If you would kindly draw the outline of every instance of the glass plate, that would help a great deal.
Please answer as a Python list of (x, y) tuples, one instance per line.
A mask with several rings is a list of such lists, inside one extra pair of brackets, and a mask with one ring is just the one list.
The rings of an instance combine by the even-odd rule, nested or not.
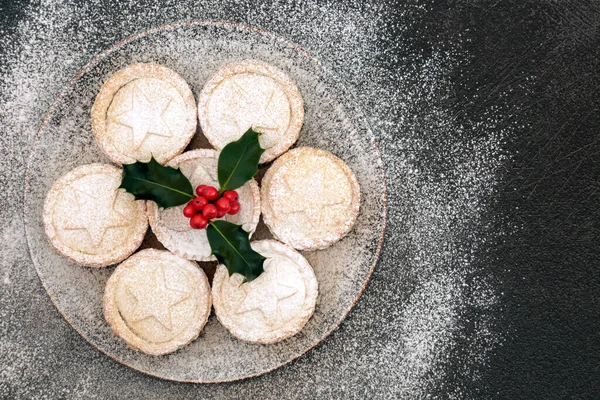
[[(265, 373), (288, 363), (314, 347), (338, 326), (359, 298), (372, 272), (380, 250), (385, 225), (386, 205), (384, 174), (378, 148), (365, 118), (358, 108), (354, 97), (309, 54), (298, 46), (272, 34), (252, 28), (228, 23), (194, 21), (156, 28), (128, 38), (100, 55), (75, 76), (50, 109), (37, 135), (30, 154), (24, 191), (24, 216), (30, 254), (41, 281), (58, 310), (80, 335), (108, 356), (132, 368), (160, 378), (191, 382), (219, 382), (237, 380)], [(175, 353), (160, 357), (149, 356), (131, 349), (119, 338), (115, 336), (103, 317), (103, 295), (106, 281), (115, 267), (96, 269), (78, 266), (53, 251), (45, 236), (41, 217), (43, 202), (49, 189), (58, 178), (79, 165), (97, 162), (109, 162), (97, 146), (90, 126), (90, 108), (103, 82), (116, 71), (134, 62), (147, 62), (163, 64), (177, 72), (188, 82), (196, 96), (212, 73), (226, 63), (247, 58), (263, 60), (284, 70), (297, 84), (305, 102), (305, 121), (297, 145), (326, 149), (343, 159), (355, 173), (361, 186), (361, 209), (356, 225), (347, 237), (325, 250), (303, 253), (314, 268), (319, 284), (319, 295), (315, 313), (299, 334), (278, 344), (258, 345), (241, 342), (229, 334), (213, 315), (197, 340)], [(188, 149), (210, 146), (199, 131)], [(161, 247), (149, 230), (143, 247)], [(262, 225), (254, 238), (269, 238), (268, 230)], [(200, 263), (209, 274), (214, 265)]]

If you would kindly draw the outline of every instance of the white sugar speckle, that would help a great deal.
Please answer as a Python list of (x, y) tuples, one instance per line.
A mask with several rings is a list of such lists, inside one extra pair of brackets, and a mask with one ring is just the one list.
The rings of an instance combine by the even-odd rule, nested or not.
[[(200, 18), (243, 22), (283, 35), (309, 50), (346, 84), (362, 104), (380, 144), (387, 176), (389, 209), (386, 241), (381, 258), (365, 296), (343, 327), (308, 356), (275, 373), (237, 385), (195, 387), (178, 385), (179, 394), (200, 389), (228, 398), (234, 390), (245, 395), (262, 393), (264, 398), (284, 397), (278, 387), (291, 387), (300, 395), (335, 399), (342, 391), (346, 398), (362, 398), (379, 393), (381, 398), (427, 398), (442, 389), (448, 398), (469, 398), (467, 388), (444, 386), (452, 366), (475, 383), (480, 377), (479, 371), (486, 367), (487, 354), (504, 341), (493, 326), (500, 295), (480, 267), (480, 256), (499, 237), (490, 227), (490, 209), (507, 156), (503, 152), (503, 143), (514, 127), (505, 121), (508, 110), (480, 106), (478, 121), (464, 121), (463, 109), (454, 103), (467, 104), (473, 99), (454, 99), (453, 76), (469, 56), (460, 35), (448, 39), (445, 49), (430, 43), (415, 44), (431, 17), (429, 8), (422, 5), (385, 6), (356, 1), (344, 6), (311, 0), (297, 4), (258, 5), (245, 1), (225, 7), (221, 1), (177, 2), (148, 1), (142, 13), (137, 3), (91, 0), (82, 4), (67, 0), (63, 2), (44, 1), (27, 7), (16, 28), (16, 35), (0, 37), (7, 63), (0, 63), (0, 120), (9, 134), (0, 138), (3, 150), (1, 203), (11, 203), (7, 210), (13, 216), (21, 212), (21, 182), (7, 186), (6, 176), (22, 176), (28, 146), (51, 103), (76, 72), (96, 54), (125, 37), (148, 28), (175, 21)], [(26, 338), (9, 333), (0, 343), (0, 353), (19, 354), (0, 373), (0, 395), (5, 381), (19, 388), (22, 397), (36, 397), (46, 389), (46, 377), (29, 368), (30, 364), (54, 365), (46, 350), (87, 347), (72, 343), (65, 347), (33, 348)], [(122, 392), (121, 397), (137, 397), (151, 385), (163, 385), (125, 372), (115, 364), (102, 363), (86, 353), (86, 362), (101, 364), (98, 370), (106, 371)], [(74, 373), (73, 393), (84, 398), (107, 387), (90, 368), (59, 365)], [(26, 252), (21, 226), (3, 214), (2, 236), (10, 248), (9, 258)], [(4, 284), (18, 286), (24, 273), (3, 256)], [(58, 398), (69, 391), (55, 382), (51, 388)], [(9, 318), (26, 313), (29, 308), (17, 305)], [(32, 289), (20, 287), (23, 305)], [(165, 386), (148, 396), (165, 397)], [(119, 8), (120, 12), (108, 17), (105, 8)], [(458, 347), (465, 348), (456, 361), (453, 354)], [(29, 285), (40, 285), (35, 279), (23, 279)], [(19, 385), (22, 379), (30, 380), (30, 385)], [(8, 321), (6, 308), (0, 315)], [(46, 315), (42, 318), (61, 318), (57, 315)]]

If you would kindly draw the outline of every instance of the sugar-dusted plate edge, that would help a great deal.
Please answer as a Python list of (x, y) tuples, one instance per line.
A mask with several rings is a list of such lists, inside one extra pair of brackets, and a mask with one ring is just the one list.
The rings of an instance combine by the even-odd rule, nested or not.
[[(269, 36), (304, 55), (321, 68), (331, 80), (336, 80), (311, 53), (298, 45), (279, 35), (254, 27), (238, 23), (213, 20), (190, 20), (171, 24), (166, 24), (143, 31), (123, 39), (96, 56), (74, 75), (72, 79), (68, 82), (49, 108), (31, 144), (24, 179), (22, 218), (24, 222), (24, 229), (29, 254), (41, 283), (53, 304), (62, 316), (72, 328), (92, 346), (113, 360), (137, 371), (161, 379), (189, 383), (222, 383), (239, 381), (268, 373), (294, 361), (319, 345), (332, 333), (336, 330), (352, 310), (364, 292), (372, 275), (383, 245), (384, 236), (387, 220), (387, 185), (385, 172), (379, 146), (371, 131), (372, 143), (378, 159), (382, 190), (381, 232), (371, 265), (362, 286), (349, 307), (340, 318), (320, 339), (300, 353), (273, 367), (262, 371), (231, 379), (215, 380), (186, 380), (162, 376), (131, 365), (113, 356), (99, 347), (82, 332), (75, 327), (57, 304), (51, 292), (42, 279), (33, 260), (32, 247), (27, 230), (27, 222), (30, 217), (25, 211), (28, 200), (27, 196), (30, 179), (30, 166), (33, 160), (42, 131), (53, 114), (55, 108), (69, 88), (89, 69), (116, 49), (137, 39), (159, 31), (174, 29), (191, 25), (208, 25), (230, 27)], [(343, 86), (356, 103), (356, 96), (349, 90), (347, 84)]]

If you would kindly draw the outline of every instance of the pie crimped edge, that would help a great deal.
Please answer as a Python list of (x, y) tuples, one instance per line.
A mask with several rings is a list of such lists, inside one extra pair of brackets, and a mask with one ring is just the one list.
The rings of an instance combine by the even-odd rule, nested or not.
[(131, 201), (135, 202), (138, 208), (137, 227), (134, 232), (124, 244), (115, 251), (108, 254), (95, 255), (87, 254), (72, 249), (61, 242), (57, 235), (56, 229), (53, 224), (54, 208), (63, 189), (75, 181), (90, 174), (117, 174), (120, 179), (122, 173), (121, 169), (109, 164), (94, 163), (80, 166), (70, 171), (54, 182), (54, 183), (47, 195), (43, 209), (43, 220), (45, 233), (51, 246), (61, 255), (78, 264), (90, 267), (103, 267), (117, 263), (122, 261), (131, 255), (141, 244), (148, 228), (148, 219), (146, 213), (145, 201), (135, 201), (132, 195), (122, 191), (121, 194), (131, 197)]
[[(189, 344), (197, 338), (208, 321), (212, 303), (212, 295), (209, 283), (205, 273), (195, 262), (177, 256), (168, 251), (152, 249), (145, 249), (133, 255), (118, 266), (107, 281), (104, 296), (104, 315), (107, 322), (115, 334), (126, 342), (130, 347), (148, 354), (158, 356), (171, 353)], [(128, 268), (132, 268), (140, 258), (148, 258), (159, 259), (163, 257), (167, 257), (180, 268), (184, 268), (188, 273), (187, 277), (193, 281), (190, 286), (197, 289), (196, 324), (191, 324), (178, 336), (165, 343), (151, 343), (137, 336), (127, 325), (120, 313), (114, 297), (120, 281), (121, 275), (126, 273)], [(202, 299), (204, 304), (199, 304)]]
[(195, 134), (197, 123), (197, 110), (194, 96), (188, 84), (179, 74), (168, 68), (158, 64), (136, 63), (128, 66), (114, 73), (104, 82), (97, 96), (91, 109), (91, 124), (93, 133), (100, 148), (112, 161), (118, 164), (127, 164), (137, 161), (132, 157), (125, 155), (115, 149), (109, 141), (110, 137), (107, 131), (107, 113), (114, 97), (120, 89), (132, 81), (142, 78), (155, 78), (166, 82), (173, 86), (180, 94), (185, 104), (185, 111), (188, 116), (188, 123), (183, 134), (184, 140), (178, 148), (167, 151), (160, 155), (154, 154), (154, 158), (158, 158), (160, 163), (164, 164), (177, 155), (183, 152)]
[[(152, 201), (146, 201), (146, 210), (151, 228), (159, 241), (170, 251), (175, 254), (187, 259), (203, 262), (210, 261), (216, 261), (216, 257), (212, 256), (205, 258), (199, 257), (193, 254), (180, 250), (177, 246), (177, 240), (172, 237), (171, 230), (160, 222), (158, 205)], [(211, 149), (198, 149), (185, 152), (172, 159), (167, 165), (174, 168), (178, 168), (182, 162), (198, 158), (214, 158), (218, 160), (219, 153), (215, 150)], [(252, 228), (249, 232), (249, 238), (251, 237), (258, 224), (261, 212), (261, 201), (260, 190), (255, 179), (252, 179), (243, 185), (249, 185), (252, 195), (251, 201), (254, 206), (254, 211), (252, 219), (249, 223)], [(244, 207), (244, 205), (241, 201), (239, 206)]]
[[(277, 159), (266, 172), (261, 183), (261, 207), (263, 220), (275, 238), (285, 243), (298, 250), (310, 251), (324, 249), (341, 240), (344, 236), (350, 232), (358, 216), (360, 208), (360, 187), (355, 175), (344, 161), (326, 150), (309, 147), (298, 147), (289, 151)], [(350, 182), (352, 194), (350, 206), (351, 214), (344, 224), (341, 224), (329, 231), (328, 237), (306, 236), (301, 239), (290, 237), (280, 225), (275, 212), (271, 207), (269, 199), (272, 188), (271, 181), (280, 168), (288, 163), (292, 163), (296, 159), (305, 156), (313, 157), (314, 156), (325, 157), (339, 166), (342, 170)], [(290, 199), (290, 201), (300, 201), (297, 199)]]
[(275, 240), (263, 240), (251, 242), (251, 247), (259, 253), (264, 250), (275, 253), (279, 253), (293, 260), (304, 280), (306, 293), (305, 298), (301, 312), (286, 326), (265, 335), (260, 335), (240, 329), (229, 317), (227, 300), (220, 295), (224, 282), (230, 278), (227, 268), (221, 264), (217, 267), (212, 283), (213, 305), (218, 320), (233, 336), (240, 340), (251, 343), (264, 344), (272, 344), (282, 341), (295, 335), (301, 331), (312, 316), (315, 310), (318, 294), (318, 282), (311, 265), (300, 253), (289, 246)]
[(304, 102), (296, 84), (288, 75), (281, 70), (264, 62), (250, 59), (232, 63), (222, 67), (209, 78), (198, 97), (198, 117), (203, 134), (218, 151), (224, 147), (217, 138), (221, 135), (211, 127), (208, 121), (208, 104), (215, 89), (226, 79), (238, 74), (247, 73), (253, 73), (263, 75), (272, 78), (281, 88), (286, 95), (290, 106), (290, 120), (286, 130), (277, 144), (265, 150), (260, 159), (260, 163), (266, 163), (278, 157), (289, 149), (297, 140), (304, 121)]

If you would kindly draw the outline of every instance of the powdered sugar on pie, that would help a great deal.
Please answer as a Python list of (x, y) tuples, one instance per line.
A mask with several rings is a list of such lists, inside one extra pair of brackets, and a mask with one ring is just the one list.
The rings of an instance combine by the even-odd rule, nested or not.
[(197, 264), (165, 251), (146, 249), (134, 255), (118, 266), (106, 285), (104, 300), (104, 308), (105, 318), (115, 333), (133, 348), (154, 355), (161, 355), (170, 353), (188, 344), (198, 336), (206, 323), (211, 310), (211, 293), (207, 277)]
[(173, 71), (165, 67), (158, 65), (140, 63), (129, 66), (112, 75), (103, 85), (92, 108), (92, 127), (99, 145), (110, 159), (118, 163), (131, 163), (137, 160), (147, 162), (152, 155), (162, 164), (183, 151), (195, 133), (196, 125), (196, 108), (193, 94), (185, 81)]
[(277, 157), (284, 152), (297, 140), (304, 118), (303, 100), (294, 82), (282, 71), (263, 62), (252, 60), (246, 60), (225, 66), (212, 76), (199, 95), (198, 112), (201, 127), (204, 134), (215, 148), (222, 149), (227, 143), (237, 140), (250, 128), (261, 133), (259, 140), (261, 145), (265, 150), (260, 160), (261, 164)]
[(275, 237), (297, 249), (304, 250), (312, 250), (324, 248), (338, 241), (351, 230), (359, 211), (360, 201), (360, 189), (355, 176), (346, 164), (336, 156), (324, 150), (306, 147), (299, 147), (288, 152), (274, 162), (263, 178), (261, 193), (264, 221)]
[(225, 266), (219, 265), (214, 277), (212, 288), (215, 312), (219, 320), (235, 337), (248, 342), (268, 344), (278, 342), (297, 334), (311, 317), (314, 311), (318, 294), (318, 284), (311, 266), (303, 256), (288, 246), (272, 240), (266, 240), (250, 243), (253, 249), (267, 258), (264, 263), (264, 272), (251, 282), (243, 283), (244, 278), (239, 274), (234, 274), (230, 277)]
[(126, 258), (140, 246), (148, 226), (144, 201), (135, 201), (134, 196), (118, 189), (122, 174), (121, 170), (113, 166), (105, 164), (91, 164), (79, 167), (69, 172), (55, 183), (48, 194), (44, 205), (43, 218), (46, 233), (50, 242), (59, 253), (82, 265), (100, 267), (116, 263)]
[[(186, 258), (199, 261), (209, 261), (216, 260), (212, 253), (207, 237), (205, 229), (192, 229), (189, 224), (189, 219), (183, 215), (183, 209), (185, 205), (163, 209), (159, 208), (153, 201), (147, 201), (147, 209), (150, 225), (158, 240), (168, 249), (174, 253)], [(209, 185), (219, 188), (217, 172), (218, 152), (208, 149), (200, 149), (183, 153), (170, 161), (168, 165), (175, 168), (180, 168), (181, 172), (188, 178), (194, 188), (201, 184)], [(239, 196), (240, 211), (235, 215), (226, 215), (223, 219), (238, 225), (242, 225), (243, 230), (253, 233), (260, 218), (260, 193), (256, 181), (252, 179), (236, 190)]]

